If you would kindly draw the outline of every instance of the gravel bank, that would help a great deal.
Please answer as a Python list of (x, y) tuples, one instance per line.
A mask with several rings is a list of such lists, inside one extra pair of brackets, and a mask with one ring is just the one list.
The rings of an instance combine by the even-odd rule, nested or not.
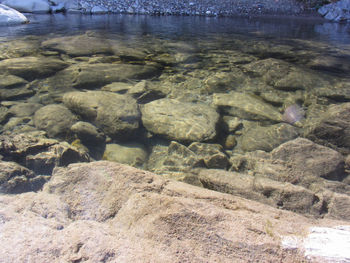
[(141, 0), (77, 0), (76, 5), (76, 10), (67, 10), (70, 11), (77, 11), (85, 13), (99, 13), (108, 12), (119, 13), (140, 14), (163, 15), (194, 15), (217, 16), (248, 15), (253, 15), (268, 14), (272, 15), (276, 14), (281, 15), (296, 15), (305, 12), (305, 10), (302, 4), (294, 0), (221, 0), (219, 1), (211, 0)]

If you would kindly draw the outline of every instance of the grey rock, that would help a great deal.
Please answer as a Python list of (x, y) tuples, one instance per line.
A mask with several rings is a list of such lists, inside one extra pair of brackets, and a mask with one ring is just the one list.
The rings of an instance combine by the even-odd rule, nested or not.
[(35, 91), (28, 86), (24, 86), (24, 87), (15, 88), (7, 89), (0, 89), (0, 96), (1, 100), (15, 100), (27, 98), (33, 96), (35, 93)]
[(203, 158), (192, 151), (187, 147), (177, 142), (172, 141), (169, 146), (159, 145), (154, 146), (151, 151), (147, 164), (146, 168), (151, 171), (158, 174), (178, 180), (182, 180), (186, 173), (191, 173), (192, 169), (200, 167), (205, 167)]
[(22, 57), (27, 56), (33, 56), (33, 54), (37, 54), (39, 51), (39, 43), (38, 39), (33, 39), (33, 37), (29, 37), (27, 38), (14, 40), (0, 43), (0, 60), (4, 60), (5, 59)]
[(9, 119), (10, 115), (8, 111), (8, 108), (6, 107), (0, 106), (0, 123), (4, 123), (5, 122)]
[[(16, 130), (23, 128), (23, 126), (29, 126), (26, 124), (29, 124), (32, 120), (33, 119), (27, 116), (23, 116), (21, 117), (11, 117), (3, 127), (3, 130), (6, 132), (10, 132), (10, 131), (14, 132)], [(35, 129), (32, 125), (30, 129), (35, 130)]]
[(80, 63), (77, 65), (73, 65), (59, 73), (50, 80), (51, 85), (58, 85), (58, 87), (67, 88), (66, 85), (80, 89), (97, 89), (114, 82), (120, 82), (132, 80), (136, 80), (148, 78), (156, 76), (158, 73), (158, 68), (153, 66), (145, 65), (121, 64), (99, 63), (94, 64)]
[(322, 114), (317, 118), (308, 122), (305, 128), (305, 136), (310, 139), (316, 142), (336, 149), (344, 153), (350, 153), (350, 103), (344, 103), (336, 105), (330, 105), (324, 114)]
[(147, 130), (155, 134), (160, 135), (172, 140), (183, 141), (199, 141), (197, 142), (206, 141), (212, 139), (216, 136), (216, 125), (219, 119), (218, 113), (212, 108), (204, 104), (185, 103), (171, 99), (160, 99), (146, 104), (141, 108), (142, 114), (142, 121)]
[(298, 136), (298, 132), (296, 128), (291, 125), (287, 124), (274, 124), (276, 125), (265, 126), (267, 127), (261, 126), (252, 127), (247, 130), (242, 132), (244, 133), (240, 137), (240, 148), (244, 151), (250, 151), (261, 150), (269, 152), (281, 144), (296, 138)]
[(42, 48), (50, 50), (58, 51), (62, 53), (69, 54), (67, 55), (75, 57), (84, 56), (91, 56), (97, 54), (113, 54), (110, 44), (102, 38), (91, 36), (88, 33), (83, 35), (62, 37), (58, 38), (53, 38), (42, 42)]
[(1, 75), (0, 78), (0, 89), (6, 88), (5, 89), (13, 88), (15, 87), (24, 85), (28, 83), (27, 81), (22, 78), (16, 76), (10, 75)]
[(305, 90), (309, 90), (315, 87), (320, 87), (329, 85), (328, 81), (322, 78), (318, 75), (312, 72), (305, 69), (297, 68), (286, 62), (276, 59), (270, 58), (268, 59), (260, 60), (249, 64), (244, 66), (245, 69), (261, 77), (268, 84), (279, 90), (294, 91), (300, 89)]
[(37, 110), (43, 106), (43, 105), (36, 103), (20, 102), (22, 103), (17, 103), (14, 105), (10, 107), (9, 112), (10, 114), (15, 116), (18, 117), (23, 117), (32, 116)]
[(140, 114), (136, 100), (130, 96), (101, 91), (90, 91), (86, 92), (74, 92), (66, 93), (63, 98), (64, 104), (71, 110), (81, 116), (83, 120), (90, 121), (99, 128), (107, 135), (114, 137), (127, 137), (132, 136), (135, 131), (139, 128)]
[(106, 91), (113, 92), (121, 94), (124, 94), (128, 92), (133, 86), (133, 85), (128, 83), (122, 82), (113, 82), (109, 84), (108, 84), (101, 88), (102, 91)]
[(350, 5), (349, 1), (345, 0), (341, 0), (327, 5), (322, 6), (318, 11), (321, 15), (325, 17), (326, 19), (339, 22), (346, 21), (350, 21)]
[(265, 102), (260, 98), (254, 95), (250, 94), (236, 92), (226, 93), (217, 93), (213, 94), (213, 101), (214, 105), (219, 107), (222, 111), (230, 115), (239, 117), (244, 119), (253, 120), (268, 120), (276, 122), (282, 122), (282, 115), (271, 105)]
[(52, 105), (48, 105), (41, 108), (35, 112), (34, 119), (35, 126), (39, 129), (46, 131), (47, 135), (50, 137), (61, 137), (66, 138), (70, 133), (70, 127), (77, 121), (77, 117), (68, 109), (64, 105), (53, 104)]
[(5, 194), (11, 194), (24, 192), (33, 190), (30, 183), (31, 179), (35, 177), (34, 172), (14, 162), (8, 162), (0, 161), (0, 193)]
[(79, 139), (85, 144), (87, 145), (91, 145), (102, 143), (105, 141), (105, 135), (95, 126), (90, 123), (81, 121), (74, 123), (70, 128), (72, 132), (76, 134)]
[(142, 144), (134, 143), (127, 143), (123, 144), (107, 144), (106, 147), (103, 157), (104, 160), (116, 162), (130, 165), (136, 167), (142, 167), (146, 162), (148, 155), (146, 148)]
[(206, 79), (204, 81), (206, 88), (209, 93), (230, 91), (238, 87), (243, 86), (243, 85), (246, 81), (248, 77), (248, 76), (243, 73), (242, 71), (237, 68), (233, 68), (228, 72), (218, 72), (210, 76)]
[(288, 166), (292, 168), (295, 173), (306, 177), (311, 176), (320, 177), (331, 180), (342, 180), (344, 176), (344, 157), (339, 152), (315, 143), (309, 140), (301, 138), (297, 138), (297, 139), (287, 142), (274, 149), (271, 153), (273, 158), (276, 159), (282, 160), (288, 163)]
[(138, 103), (143, 104), (159, 99), (163, 98), (169, 93), (168, 90), (161, 86), (161, 84), (156, 84), (152, 82), (144, 80), (143, 80), (134, 85), (133, 87), (128, 90), (128, 93), (136, 99), (137, 99)]
[[(3, 160), (12, 162), (15, 161), (19, 164), (28, 168), (38, 175), (51, 175), (51, 173), (56, 166), (65, 166), (74, 162), (85, 162), (89, 161), (89, 157), (87, 153), (81, 151), (65, 142), (60, 142), (56, 140), (45, 138), (42, 133), (36, 132), (29, 132), (25, 133), (5, 135), (1, 135), (0, 140), (0, 153), (3, 157)], [(41, 178), (33, 178), (34, 182), (40, 183)]]
[(217, 144), (213, 144), (203, 143), (194, 142), (188, 146), (188, 149), (192, 151), (205, 161), (204, 162), (204, 163), (207, 168), (212, 169), (225, 169), (229, 166), (229, 161), (228, 157), (225, 153), (221, 145)]
[(25, 159), (26, 155), (40, 152), (40, 151), (58, 143), (58, 141), (53, 139), (49, 139), (43, 136), (43, 132), (30, 132), (32, 133), (27, 133), (4, 135), (0, 135), (0, 153), (5, 161), (15, 161), (13, 160), (19, 161), (20, 165), (24, 163), (23, 160)]
[(14, 58), (2, 60), (0, 62), (0, 71), (2, 72), (21, 77), (27, 80), (33, 80), (37, 78), (43, 78), (52, 75), (68, 66), (68, 64), (58, 59), (53, 58), (41, 57), (21, 57), (19, 58)]
[(104, 14), (108, 13), (108, 9), (107, 9), (103, 7), (98, 6), (94, 6), (91, 10), (91, 14)]
[(25, 166), (32, 170), (37, 174), (42, 175), (51, 175), (54, 168), (59, 167), (66, 166), (72, 163), (82, 162), (86, 162), (90, 161), (89, 155), (85, 152), (81, 151), (75, 147), (72, 146), (65, 142), (61, 142), (54, 145), (50, 146), (46, 149), (38, 153), (34, 154), (27, 155), (25, 159)]
[(49, 2), (48, 2), (44, 0), (31, 0), (27, 1), (9, 0), (4, 0), (3, 3), (21, 12), (32, 13), (47, 13), (50, 11), (50, 7)]

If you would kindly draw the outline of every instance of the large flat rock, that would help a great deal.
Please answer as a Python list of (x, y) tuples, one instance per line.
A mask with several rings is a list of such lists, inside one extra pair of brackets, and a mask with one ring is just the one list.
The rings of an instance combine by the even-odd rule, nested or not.
[[(304, 237), (310, 226), (332, 226), (344, 223), (340, 221), (318, 221), (241, 198), (163, 179), (150, 173), (120, 164), (108, 162), (95, 162), (86, 164), (73, 164), (66, 168), (55, 169), (51, 180), (41, 192), (20, 194), (15, 196), (0, 195), (1, 232), (0, 239), (0, 253), (2, 262), (23, 262), (29, 258), (34, 262), (75, 262), (79, 261), (94, 262), (209, 262), (299, 262), (304, 260), (300, 248), (287, 249), (280, 242), (287, 237)], [(313, 262), (323, 262), (322, 259)]]

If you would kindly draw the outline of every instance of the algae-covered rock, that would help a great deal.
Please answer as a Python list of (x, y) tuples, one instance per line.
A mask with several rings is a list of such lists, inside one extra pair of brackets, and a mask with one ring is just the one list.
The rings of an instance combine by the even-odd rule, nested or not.
[(240, 148), (245, 151), (252, 151), (257, 150), (270, 151), (279, 145), (285, 142), (293, 139), (298, 136), (298, 132), (296, 128), (288, 124), (274, 124), (276, 125), (265, 126), (267, 127), (261, 126), (257, 126), (249, 128), (248, 130), (243, 132), (242, 136), (240, 138)]
[(103, 159), (106, 160), (121, 163), (130, 165), (136, 167), (142, 167), (145, 163), (147, 159), (148, 154), (147, 151), (143, 145), (136, 143), (126, 143), (124, 144), (107, 144), (106, 147), (105, 151), (103, 155)]
[(34, 117), (34, 121), (35, 125), (38, 129), (45, 130), (49, 137), (62, 137), (64, 138), (69, 135), (70, 131), (70, 127), (77, 121), (77, 117), (68, 109), (64, 105), (53, 104), (49, 105), (43, 107), (36, 111)]
[(146, 104), (141, 108), (142, 114), (142, 121), (147, 130), (155, 134), (161, 135), (171, 140), (184, 141), (199, 141), (197, 142), (206, 141), (212, 139), (216, 136), (216, 125), (219, 119), (219, 114), (212, 108), (204, 104), (185, 103), (172, 99), (160, 99)]
[(103, 131), (107, 135), (114, 137), (129, 137), (139, 128), (140, 114), (136, 100), (127, 95), (123, 95), (102, 91), (89, 91), (87, 92), (74, 92), (66, 93), (63, 97), (64, 104), (71, 110), (81, 116), (83, 120), (90, 121)]
[(23, 57), (7, 59), (0, 61), (0, 70), (2, 73), (6, 73), (24, 78), (26, 80), (33, 80), (37, 78), (42, 78), (47, 77), (54, 74), (68, 66), (68, 64), (59, 59), (43, 57), (35, 57), (29, 56), (27, 57)]
[(227, 114), (245, 119), (252, 120), (268, 120), (276, 122), (282, 121), (282, 115), (271, 105), (265, 102), (260, 98), (256, 96), (251, 94), (235, 92), (229, 93), (217, 93), (213, 94), (213, 101), (214, 105), (219, 107), (221, 110)]

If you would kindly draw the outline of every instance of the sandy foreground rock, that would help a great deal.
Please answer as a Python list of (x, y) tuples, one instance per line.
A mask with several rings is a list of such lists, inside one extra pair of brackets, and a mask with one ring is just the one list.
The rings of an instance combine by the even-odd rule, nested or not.
[[(161, 178), (151, 173), (116, 163), (101, 161), (82, 164), (73, 164), (65, 168), (54, 169), (52, 178), (40, 192), (0, 196), (0, 262), (307, 262), (303, 254), (303, 238), (307, 238), (310, 226), (337, 226), (347, 224), (341, 221), (316, 220), (244, 199)], [(314, 262), (327, 262), (324, 258), (309, 259)], [(343, 240), (346, 246), (349, 242)]]

